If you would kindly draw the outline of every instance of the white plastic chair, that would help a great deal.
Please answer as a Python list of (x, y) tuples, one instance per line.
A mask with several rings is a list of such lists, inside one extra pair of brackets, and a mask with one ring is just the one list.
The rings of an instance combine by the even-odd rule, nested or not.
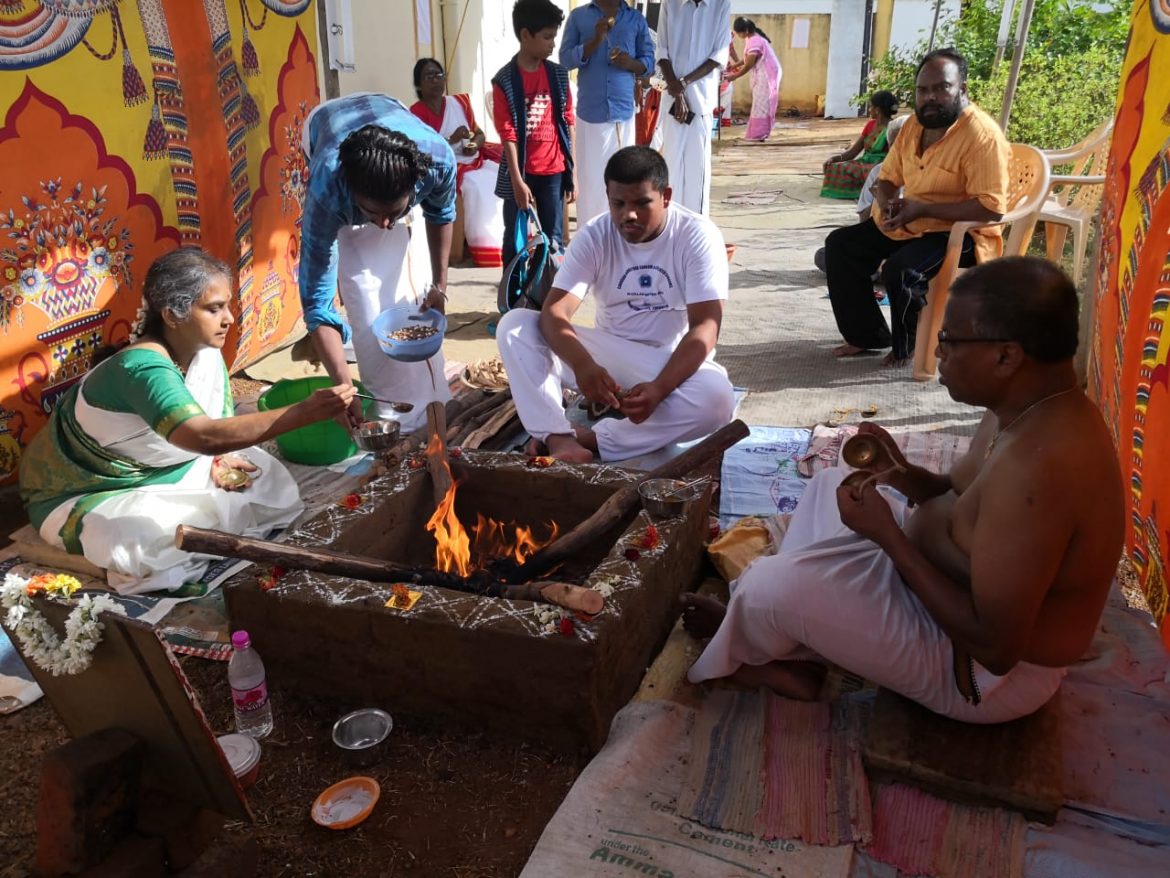
[(937, 372), (936, 340), (943, 318), (950, 287), (958, 273), (964, 235), (973, 229), (1012, 224), (1004, 245), (1004, 255), (1024, 255), (1035, 227), (1037, 211), (1049, 191), (1049, 166), (1040, 150), (1027, 145), (1014, 143), (1009, 168), (1008, 210), (998, 222), (956, 222), (951, 228), (945, 257), (940, 270), (930, 283), (926, 303), (919, 315), (916, 334), (912, 377), (920, 381), (932, 380)]
[(1064, 150), (1047, 150), (1041, 151), (1051, 167), (1071, 165), (1071, 174), (1050, 174), (1050, 192), (1037, 217), (1037, 222), (1045, 222), (1046, 252), (1048, 260), (1060, 263), (1068, 231), (1072, 231), (1073, 280), (1077, 288), (1081, 287), (1090, 226), (1098, 211), (1103, 191), (1104, 176), (1114, 120), (1110, 119), (1103, 123), (1079, 144)]

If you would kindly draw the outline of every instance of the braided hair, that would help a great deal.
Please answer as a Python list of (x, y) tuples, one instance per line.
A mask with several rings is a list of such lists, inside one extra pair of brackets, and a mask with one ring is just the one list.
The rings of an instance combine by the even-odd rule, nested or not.
[(353, 194), (382, 203), (393, 202), (413, 192), (415, 186), (432, 167), (432, 157), (421, 152), (413, 140), (401, 133), (371, 123), (353, 132), (342, 143), (339, 150), (340, 164), (347, 183)]

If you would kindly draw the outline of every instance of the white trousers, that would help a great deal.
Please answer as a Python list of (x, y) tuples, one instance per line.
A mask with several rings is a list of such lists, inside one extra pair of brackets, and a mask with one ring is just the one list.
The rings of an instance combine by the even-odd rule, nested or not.
[(619, 149), (635, 144), (635, 126), (633, 117), (625, 121), (598, 123), (586, 122), (578, 118), (576, 126), (577, 224), (578, 229), (598, 215), (609, 212), (604, 180), (604, 169), (609, 160)]
[(391, 359), (382, 351), (370, 329), (375, 318), (383, 311), (396, 305), (421, 303), (430, 273), (429, 253), (421, 210), (415, 206), (409, 226), (401, 222), (387, 231), (370, 224), (342, 228), (338, 236), (338, 273), (340, 294), (353, 334), (353, 345), (362, 382), (371, 395), (392, 401), (414, 403), (414, 409), (408, 414), (395, 413), (389, 406), (373, 402), (370, 416), (399, 421), (404, 433), (417, 429), (426, 422), (425, 406), (429, 402), (450, 400), (450, 392), (444, 374), (445, 361), (441, 350), (425, 362), (403, 363)]
[[(1047, 702), (1058, 689), (1066, 670), (1021, 663), (1001, 677), (973, 662), (974, 678), (982, 698), (978, 705), (969, 704), (958, 690), (954, 677), (953, 644), (900, 576), (889, 556), (873, 542), (854, 533), (841, 522), (835, 491), (848, 471), (833, 467), (819, 473), (807, 487), (777, 554), (756, 559), (734, 584), (726, 615), (717, 632), (687, 675), (692, 683), (728, 676), (744, 665), (757, 666), (778, 660), (810, 657), (808, 650), (873, 682), (897, 692), (942, 715), (972, 723), (999, 723), (1030, 714)], [(900, 525), (908, 518), (905, 502), (882, 489)]]
[(666, 109), (673, 102), (669, 96), (664, 96), (659, 126), (662, 136), (661, 151), (667, 163), (673, 201), (705, 216), (709, 214), (711, 175), (711, 134), (713, 121), (711, 113), (697, 114), (689, 125), (678, 122)]
[[(602, 461), (620, 460), (646, 454), (672, 443), (704, 437), (730, 422), (734, 408), (734, 391), (724, 368), (710, 359), (660, 403), (648, 419), (637, 425), (626, 419), (602, 419), (593, 427)], [(502, 316), (495, 334), (520, 419), (528, 432), (543, 442), (549, 435), (573, 433), (563, 406), (562, 388), (578, 389), (573, 371), (550, 349), (539, 328), (539, 313), (531, 310), (513, 310)], [(656, 378), (669, 359), (673, 351), (620, 338), (591, 327), (574, 326), (578, 338), (589, 353), (624, 389)]]

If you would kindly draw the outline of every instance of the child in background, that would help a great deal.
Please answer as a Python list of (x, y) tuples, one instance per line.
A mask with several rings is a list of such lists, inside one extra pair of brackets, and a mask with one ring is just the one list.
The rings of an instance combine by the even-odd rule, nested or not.
[(493, 78), (493, 118), (503, 144), (504, 159), (501, 163), (495, 191), (504, 201), (503, 263), (506, 267), (518, 251), (516, 239), (517, 212), (534, 208), (544, 232), (556, 246), (563, 246), (563, 203), (574, 201), (573, 144), (574, 115), (567, 68), (550, 60), (564, 12), (549, 0), (517, 0), (513, 8), (513, 28), (520, 42), (519, 52)]

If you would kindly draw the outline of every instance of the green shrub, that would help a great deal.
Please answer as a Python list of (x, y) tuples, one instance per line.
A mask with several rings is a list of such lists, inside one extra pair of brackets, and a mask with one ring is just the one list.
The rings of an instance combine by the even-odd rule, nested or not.
[[(1114, 110), (1128, 34), (1131, 0), (1118, 0), (1101, 11), (1078, 0), (1036, 0), (1034, 12), (1008, 127), (1009, 139), (1045, 148), (1064, 147), (1079, 141)], [(967, 0), (958, 17), (941, 21), (934, 47), (953, 46), (968, 58), (968, 85), (971, 98), (994, 117), (1000, 114), (1013, 48), (1009, 43), (1002, 63), (991, 73), (1003, 0)], [(925, 39), (914, 50), (893, 50), (873, 66), (869, 79), (870, 90), (890, 89), (909, 106), (913, 105), (915, 67), (927, 48)]]

